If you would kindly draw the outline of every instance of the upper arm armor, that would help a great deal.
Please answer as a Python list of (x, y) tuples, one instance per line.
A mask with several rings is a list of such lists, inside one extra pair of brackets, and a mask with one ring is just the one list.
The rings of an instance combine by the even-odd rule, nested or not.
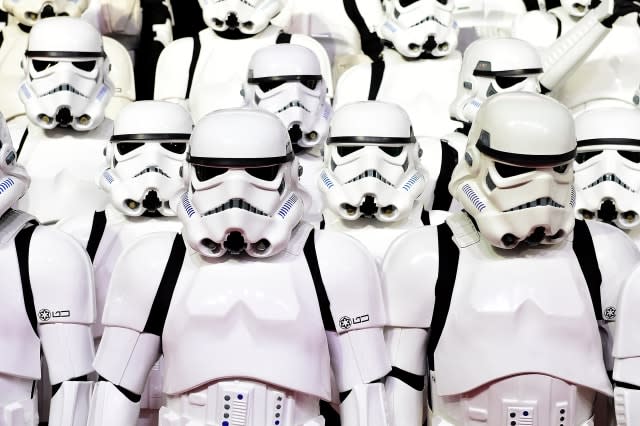
[(404, 234), (396, 239), (389, 248), (382, 263), (382, 280), (384, 301), (387, 309), (388, 325), (392, 327), (429, 328), (435, 301), (435, 286), (438, 275), (439, 262), (437, 228), (432, 226), (428, 226)]
[(139, 332), (143, 332), (160, 283), (163, 275), (176, 234), (172, 233), (158, 233), (144, 237), (125, 250), (115, 265), (105, 306), (102, 321), (105, 327), (120, 327), (129, 329)]
[(621, 359), (623, 358), (640, 357), (640, 333), (638, 333), (638, 324), (640, 324), (640, 297), (640, 268), (636, 268), (629, 276), (619, 295), (619, 302), (616, 311), (617, 320), (616, 323), (615, 340), (613, 352), (615, 358)]
[(169, 44), (162, 52), (158, 60), (156, 71), (154, 94), (154, 99), (159, 100), (185, 99), (187, 90), (189, 76), (189, 72), (192, 60), (197, 60), (197, 58), (193, 59), (194, 42), (193, 38), (188, 37), (176, 40)]
[(319, 267), (322, 275), (322, 280), (330, 302), (330, 308), (337, 332), (342, 333), (353, 330), (385, 326), (386, 321), (377, 266), (375, 261), (361, 243), (346, 235), (328, 231), (315, 232), (315, 241)]
[(92, 324), (95, 320), (95, 301), (92, 265), (86, 252), (72, 237), (59, 230), (49, 227), (39, 226), (34, 232), (30, 245), (29, 254), (29, 272), (38, 324), (59, 323)]
[(640, 263), (640, 252), (636, 247), (633, 241), (622, 231), (609, 225), (593, 221), (586, 221), (591, 233), (602, 278), (601, 293), (602, 317), (606, 320), (615, 320), (616, 306), (621, 299), (620, 294), (625, 283)]

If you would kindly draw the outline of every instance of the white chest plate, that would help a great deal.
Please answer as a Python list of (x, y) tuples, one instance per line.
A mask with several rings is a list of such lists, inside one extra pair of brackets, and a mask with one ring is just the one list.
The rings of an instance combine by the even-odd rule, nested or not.
[(112, 121), (106, 120), (96, 129), (89, 132), (76, 132), (72, 130), (58, 129), (47, 131), (31, 125), (18, 160), (20, 164), (24, 165), (32, 179), (31, 185), (26, 195), (19, 201), (19, 208), (33, 214), (42, 222), (49, 222), (77, 214), (81, 211), (92, 211), (101, 209), (106, 203), (106, 194), (97, 186), (97, 176), (107, 167), (103, 151), (112, 133)]
[(240, 40), (228, 40), (218, 36), (213, 31), (207, 30), (200, 33), (201, 51), (197, 66), (194, 75), (189, 102), (189, 107), (195, 122), (211, 111), (226, 108), (239, 107), (245, 105), (241, 92), (243, 82), (246, 78), (249, 62), (254, 52), (260, 48), (275, 44), (280, 29), (272, 26), (261, 33), (251, 38)]
[[(3, 29), (2, 33), (4, 40), (0, 47), (0, 75), (2, 75), (2, 79), (0, 79), (0, 111), (4, 115), (6, 120), (10, 120), (18, 115), (24, 114), (24, 107), (18, 96), (18, 88), (21, 82), (24, 78), (24, 73), (20, 66), (21, 61), (27, 48), (28, 38), (28, 34), (24, 33), (17, 25), (9, 25)], [(16, 140), (13, 144), (17, 144)]]
[(163, 350), (166, 364), (165, 393), (175, 395), (206, 383), (228, 378), (247, 378), (329, 400), (331, 395), (329, 357), (327, 342), (312, 278), (304, 255), (294, 256), (286, 252), (269, 259), (260, 260), (225, 258), (206, 263), (198, 256), (187, 257), (173, 295), (163, 334)]
[(40, 379), (40, 342), (31, 325), (26, 311), (22, 288), (22, 283), (17, 258), (14, 240), (12, 239), (0, 245), (0, 268), (2, 272), (2, 281), (0, 303), (0, 345), (3, 349), (0, 353), (0, 374), (35, 379)]
[(325, 228), (332, 231), (341, 232), (351, 236), (361, 242), (374, 257), (378, 266), (381, 267), (384, 256), (387, 250), (393, 241), (401, 235), (411, 229), (415, 229), (421, 226), (419, 208), (413, 211), (408, 219), (399, 222), (391, 223), (386, 223), (371, 219), (362, 218), (354, 221), (349, 221), (343, 220), (328, 210), (324, 211)]
[(442, 396), (459, 394), (470, 391), (495, 380), (519, 374), (537, 373), (555, 377), (567, 382), (591, 388), (606, 394), (611, 392), (602, 356), (602, 348), (589, 291), (577, 260), (569, 243), (532, 249), (517, 253), (506, 250), (497, 251), (483, 241), (461, 250), (458, 272), (447, 319), (435, 353), (435, 368), (438, 378), (438, 393)]
[[(438, 138), (455, 130), (459, 126), (449, 118), (449, 106), (456, 96), (458, 75), (461, 64), (461, 54), (456, 52), (443, 59), (434, 60), (404, 61), (395, 52), (386, 50), (385, 55), (386, 65), (381, 86), (376, 99), (398, 104), (404, 108), (410, 116), (416, 136), (429, 136)], [(345, 72), (337, 83), (336, 92), (336, 109), (345, 104), (368, 99), (371, 77), (371, 65), (367, 63), (359, 65)]]

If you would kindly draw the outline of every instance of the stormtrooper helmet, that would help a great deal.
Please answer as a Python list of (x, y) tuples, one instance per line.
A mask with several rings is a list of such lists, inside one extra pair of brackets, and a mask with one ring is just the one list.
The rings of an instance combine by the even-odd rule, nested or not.
[(92, 25), (78, 18), (56, 17), (39, 21), (30, 32), (28, 45), (23, 64), (25, 79), (19, 89), (19, 97), (25, 106), (26, 114), (33, 123), (45, 129), (52, 129), (56, 127), (70, 127), (79, 131), (87, 131), (96, 128), (103, 120), (106, 107), (114, 91), (113, 85), (108, 76), (110, 65), (103, 49), (102, 36)]
[(318, 59), (314, 52), (307, 48), (299, 45), (286, 43), (267, 46), (255, 52), (250, 61), (247, 79), (243, 89), (244, 98), (247, 105), (263, 109), (276, 114), (287, 128), (294, 148), (307, 148), (312, 147), (325, 139), (328, 131), (332, 109), (326, 97), (327, 88), (322, 75)]
[(89, 0), (0, 0), (0, 8), (15, 17), (19, 24), (31, 27), (40, 19), (58, 16), (80, 17), (89, 5)]
[(160, 101), (138, 101), (125, 106), (119, 114), (114, 124), (114, 133), (105, 150), (105, 154), (109, 168), (102, 173), (99, 180), (101, 188), (110, 194), (112, 204), (125, 215), (132, 216), (156, 213), (165, 216), (175, 216), (175, 202), (184, 190), (184, 184), (179, 172), (186, 157), (187, 144), (193, 127), (190, 115), (182, 106), (173, 103)]
[(223, 32), (229, 30), (234, 30), (239, 31), (244, 34), (251, 35), (259, 33), (265, 29), (273, 18), (284, 8), (285, 0), (198, 0), (202, 10), (205, 23), (215, 31)]
[(178, 214), (184, 226), (183, 234), (187, 242), (197, 251), (207, 257), (220, 257), (226, 253), (235, 254), (245, 253), (254, 257), (266, 257), (275, 255), (287, 246), (292, 230), (301, 220), (305, 210), (299, 185), (298, 162), (293, 153), (287, 131), (278, 117), (266, 111), (254, 109), (227, 109), (213, 112), (201, 119), (193, 130), (186, 164), (182, 174), (189, 189), (181, 196)]
[(458, 30), (453, 18), (454, 0), (383, 0), (384, 18), (378, 29), (378, 33), (381, 38), (392, 44), (394, 49), (398, 51), (402, 56), (409, 58), (426, 58), (443, 57), (456, 50), (458, 39)]
[(361, 217), (373, 217), (382, 222), (392, 222), (402, 220), (408, 216), (418, 201), (422, 199), (426, 184), (426, 174), (419, 162), (420, 149), (413, 134), (411, 123), (407, 113), (399, 106), (395, 104), (376, 101), (364, 101), (345, 105), (336, 111), (331, 124), (330, 134), (324, 153), (324, 167), (320, 174), (319, 185), (327, 207), (345, 220), (355, 220)]
[(0, 116), (0, 215), (2, 215), (12, 207), (26, 192), (30, 183), (30, 178), (23, 166), (17, 164), (16, 160), (17, 158), (7, 124), (1, 113)]
[(498, 93), (509, 92), (541, 92), (540, 85), (538, 78), (543, 71), (542, 60), (538, 52), (532, 45), (525, 41), (512, 38), (489, 38), (477, 40), (470, 44), (465, 51), (463, 56), (457, 94), (456, 98), (451, 106), (450, 112), (453, 119), (466, 123), (473, 122), (480, 106), (486, 99)]
[(640, 223), (640, 110), (621, 107), (611, 107), (588, 110), (577, 117), (575, 122), (578, 145), (575, 168), (575, 183), (577, 190), (577, 217), (587, 219), (596, 219), (613, 224), (622, 229), (636, 228)]
[(485, 101), (470, 129), (464, 159), (454, 169), (449, 190), (475, 220), (481, 234), (494, 246), (510, 249), (523, 242), (527, 244), (546, 244), (558, 242), (572, 231), (574, 224), (575, 190), (573, 184), (573, 163), (576, 153), (576, 140), (573, 118), (568, 110), (560, 103), (544, 95), (532, 93), (514, 92), (495, 95)]
[(593, 0), (560, 0), (560, 3), (563, 9), (570, 15), (577, 18), (581, 18), (585, 16), (589, 11)]

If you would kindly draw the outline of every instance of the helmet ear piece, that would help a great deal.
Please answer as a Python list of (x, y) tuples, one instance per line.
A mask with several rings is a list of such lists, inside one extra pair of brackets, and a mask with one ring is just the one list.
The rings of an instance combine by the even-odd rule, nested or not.
[(478, 149), (474, 147), (468, 147), (465, 152), (463, 160), (467, 165), (470, 175), (478, 175), (480, 167), (480, 161)]
[(107, 141), (105, 147), (103, 151), (107, 164), (112, 168), (116, 165), (114, 163), (115, 157), (114, 159), (115, 155), (114, 149), (115, 151), (114, 143), (109, 141)]
[(185, 187), (188, 189), (190, 187), (191, 181), (191, 168), (189, 163), (185, 161), (184, 161), (181, 166), (179, 172), (180, 177), (181, 177)]

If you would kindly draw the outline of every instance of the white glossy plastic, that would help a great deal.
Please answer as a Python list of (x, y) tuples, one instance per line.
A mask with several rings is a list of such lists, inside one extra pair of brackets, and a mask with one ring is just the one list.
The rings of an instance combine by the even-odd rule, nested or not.
[[(237, 40), (225, 39), (209, 29), (199, 32), (201, 47), (199, 58), (193, 58), (196, 62), (191, 90), (187, 93), (190, 67), (192, 63), (194, 41), (189, 38), (173, 41), (162, 53), (157, 64), (154, 98), (160, 100), (168, 100), (186, 105), (196, 123), (205, 115), (213, 110), (242, 106), (244, 102), (241, 91), (250, 59), (254, 52), (263, 47), (274, 45), (281, 28), (270, 26), (263, 31), (249, 38)], [(293, 34), (290, 43), (302, 45), (313, 51), (319, 59), (321, 69), (328, 91), (329, 98), (333, 98), (333, 83), (329, 59), (323, 47), (317, 41), (306, 35)]]

